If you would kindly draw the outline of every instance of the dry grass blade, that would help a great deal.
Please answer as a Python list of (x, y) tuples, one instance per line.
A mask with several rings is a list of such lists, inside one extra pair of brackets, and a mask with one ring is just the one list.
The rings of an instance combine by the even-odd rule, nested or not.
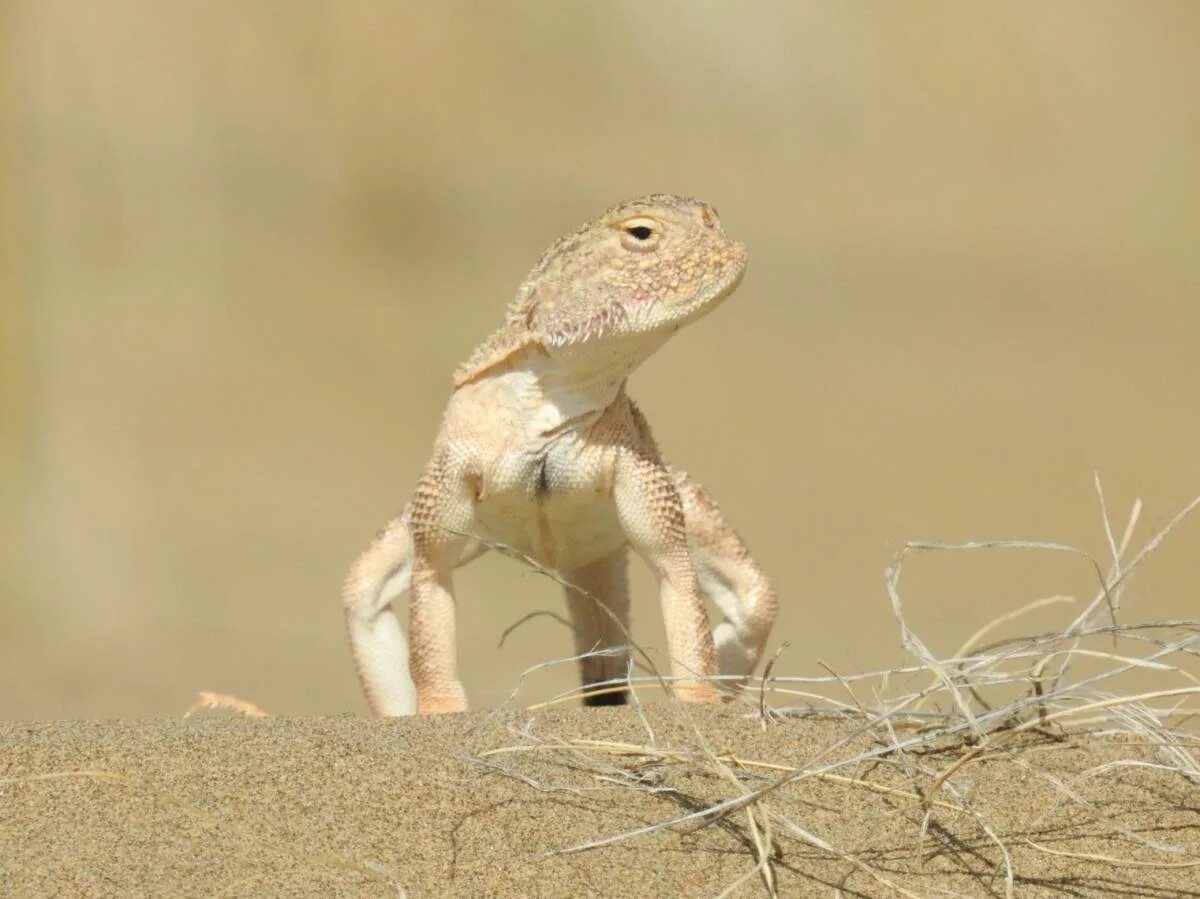
[[(996, 629), (1028, 613), (1055, 604), (1076, 602), (1073, 596), (1055, 595), (1034, 600), (1016, 609), (998, 616), (985, 624), (972, 634), (958, 649), (952, 656), (956, 659), (961, 659), (986, 635)], [(920, 708), (920, 704), (915, 708)]]
[(765, 730), (768, 721), (767, 706), (767, 700), (768, 688), (774, 668), (781, 655), (791, 644), (785, 640), (777, 649), (765, 666), (760, 682), (759, 697), (759, 717), (762, 728)]
[[(543, 744), (499, 747), (480, 753), (479, 758), (485, 759), (493, 755), (554, 750), (567, 747), (584, 751), (593, 751), (639, 758), (654, 758), (661, 761), (690, 765), (695, 759), (694, 753), (647, 745), (577, 738), (552, 745)], [(912, 792), (890, 787), (870, 781), (822, 771), (809, 771), (793, 766), (742, 757), (731, 754), (722, 754), (717, 757), (723, 764), (741, 769), (757, 768), (771, 771), (807, 774), (815, 779), (857, 788), (922, 804), (931, 804), (953, 812), (962, 812), (961, 807)]]
[(1116, 867), (1133, 867), (1167, 869), (1172, 869), (1200, 867), (1200, 860), (1189, 860), (1174, 862), (1150, 862), (1126, 858), (1120, 858), (1093, 853), (1076, 852), (1053, 849), (1025, 838), (1026, 844), (1037, 851), (1058, 856), (1098, 862), (1112, 865)]
[[(538, 671), (564, 664), (571, 664), (585, 658), (598, 657), (625, 656), (628, 647), (620, 646), (601, 649), (595, 649), (575, 655), (553, 659), (530, 666), (521, 673), (509, 694), (496, 710), (497, 714), (515, 700), (527, 678)], [(620, 692), (626, 689), (625, 684), (621, 683), (606, 689), (604, 685), (589, 685), (583, 688), (575, 688), (560, 697), (528, 707), (532, 709), (546, 707), (575, 697), (594, 688), (596, 694), (612, 692)]]
[[(1187, 504), (1158, 532), (1142, 547), (1131, 561), (1121, 569), (1111, 582), (1106, 582), (1104, 588), (1093, 601), (1067, 628), (1068, 632), (1073, 632), (1087, 625), (1096, 609), (1114, 589), (1126, 581), (1132, 574), (1163, 542), (1168, 536), (1200, 506), (1200, 495)], [(1140, 510), (1140, 503), (1135, 508), (1135, 516)]]
[(912, 899), (922, 899), (919, 895), (908, 890), (886, 877), (864, 862), (850, 854), (837, 849), (828, 842), (800, 827), (781, 815), (779, 819), (790, 834), (816, 848), (842, 859), (874, 880), (891, 890), (897, 895), (908, 897)]
[(497, 645), (498, 649), (503, 647), (509, 636), (530, 620), (544, 617), (556, 621), (570, 631), (574, 632), (574, 627), (571, 622), (558, 613), (548, 610), (539, 610), (526, 614), (506, 628), (502, 633)]

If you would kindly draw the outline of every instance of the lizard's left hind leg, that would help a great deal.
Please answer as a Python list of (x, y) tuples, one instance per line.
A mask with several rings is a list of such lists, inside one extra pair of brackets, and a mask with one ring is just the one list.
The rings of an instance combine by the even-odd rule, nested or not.
[(761, 656), (778, 611), (778, 600), (771, 585), (739, 536), (727, 522), (716, 503), (686, 472), (671, 466), (671, 470), (684, 507), (689, 546), (701, 593), (718, 607), (724, 618), (713, 630), (721, 674), (747, 677), (753, 672)]

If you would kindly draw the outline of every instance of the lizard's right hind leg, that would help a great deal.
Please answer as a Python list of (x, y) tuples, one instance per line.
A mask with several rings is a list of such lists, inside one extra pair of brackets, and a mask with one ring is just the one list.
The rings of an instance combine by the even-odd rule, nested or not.
[[(414, 715), (417, 711), (417, 693), (410, 670), (409, 644), (395, 607), (395, 601), (409, 597), (412, 584), (414, 549), (407, 512), (386, 524), (368, 548), (356, 559), (345, 580), (342, 596), (352, 653), (360, 681), (372, 712), (380, 716)], [(478, 540), (458, 540), (450, 555), (450, 568), (457, 568), (482, 554), (488, 548)]]

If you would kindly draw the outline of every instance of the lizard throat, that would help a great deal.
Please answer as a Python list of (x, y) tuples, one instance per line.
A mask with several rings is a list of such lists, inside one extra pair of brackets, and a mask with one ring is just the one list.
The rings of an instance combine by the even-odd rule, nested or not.
[(626, 341), (616, 345), (585, 344), (559, 348), (549, 352), (539, 347), (531, 347), (520, 355), (507, 370), (494, 376), (505, 392), (516, 400), (527, 433), (548, 437), (591, 425), (621, 395), (627, 377), (640, 362), (657, 348), (659, 341), (650, 341), (654, 346), (646, 346), (646, 341), (639, 341), (642, 345), (635, 348)]

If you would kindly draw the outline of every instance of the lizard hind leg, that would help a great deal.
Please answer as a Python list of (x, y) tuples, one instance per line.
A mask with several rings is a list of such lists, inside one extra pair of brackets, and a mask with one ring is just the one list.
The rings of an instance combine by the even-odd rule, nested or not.
[(583, 698), (585, 706), (619, 705), (627, 703), (627, 687), (610, 682), (623, 680), (627, 677), (629, 654), (629, 597), (627, 577), (627, 552), (623, 549), (585, 565), (563, 572), (564, 580), (573, 586), (565, 588), (565, 595), (575, 633), (575, 645), (579, 660), (583, 687), (609, 683), (608, 689)]
[[(351, 648), (358, 675), (372, 712), (380, 716), (402, 716), (418, 714), (417, 692), (411, 672), (409, 643), (395, 608), (395, 601), (411, 597), (414, 562), (413, 540), (407, 515), (402, 515), (389, 522), (353, 564), (343, 586), (342, 596)], [(483, 543), (465, 540), (451, 556), (450, 565), (455, 569), (481, 555), (487, 548)]]
[[(722, 619), (713, 630), (720, 674), (744, 679), (752, 674), (760, 659), (778, 611), (778, 602), (772, 586), (738, 535), (725, 519), (715, 501), (683, 471), (672, 467), (672, 472), (684, 506), (689, 546), (701, 592), (721, 613)], [(736, 686), (740, 681), (724, 681), (727, 686)]]
[(373, 713), (382, 716), (412, 715), (416, 713), (416, 692), (409, 670), (408, 643), (393, 604), (395, 600), (408, 594), (411, 586), (413, 554), (411, 536), (404, 516), (391, 520), (353, 564), (344, 584), (342, 595), (350, 644), (358, 675)]
[[(759, 662), (775, 616), (776, 600), (772, 589), (754, 563), (701, 551), (694, 554), (702, 594), (716, 605), (724, 618), (713, 629), (720, 673), (745, 679), (751, 675)], [(731, 687), (743, 681), (734, 680), (723, 682)]]

